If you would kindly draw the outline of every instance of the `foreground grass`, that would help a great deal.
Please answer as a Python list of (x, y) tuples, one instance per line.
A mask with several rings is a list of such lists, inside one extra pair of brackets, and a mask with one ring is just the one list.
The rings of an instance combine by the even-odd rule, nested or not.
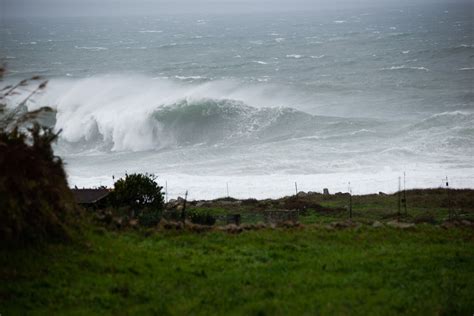
[(458, 229), (446, 230), (433, 226), (421, 225), (410, 231), (403, 231), (389, 228), (330, 231), (312, 228), (285, 230), (264, 230), (247, 232), (237, 235), (215, 232), (202, 234), (167, 232), (157, 232), (147, 236), (142, 233), (114, 233), (99, 229), (86, 233), (86, 241), (78, 245), (53, 245), (41, 250), (21, 250), (0, 253), (0, 311), (1, 315), (34, 314), (110, 314), (114, 315), (137, 314), (179, 315), (238, 314), (250, 315), (309, 314), (379, 314), (458, 314), (471, 315), (474, 311), (474, 234), (471, 230)]

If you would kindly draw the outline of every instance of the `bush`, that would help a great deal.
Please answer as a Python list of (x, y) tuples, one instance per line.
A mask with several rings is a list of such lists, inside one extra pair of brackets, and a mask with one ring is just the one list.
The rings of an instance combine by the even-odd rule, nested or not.
[(10, 132), (0, 129), (0, 166), (1, 170), (0, 183), (0, 239), (9, 244), (26, 244), (43, 241), (49, 239), (65, 239), (69, 236), (67, 227), (68, 217), (76, 208), (72, 194), (68, 186), (61, 159), (54, 155), (51, 146), (57, 135), (49, 129), (36, 125), (27, 132), (19, 132), (17, 128)]
[(39, 125), (36, 118), (40, 113), (52, 111), (45, 107), (33, 112), (28, 112), (26, 102), (36, 93), (44, 89), (47, 81), (40, 83), (21, 103), (14, 107), (7, 105), (10, 96), (14, 94), (17, 87), (26, 87), (32, 81), (40, 80), (39, 76), (30, 79), (24, 80), (13, 86), (8, 86), (1, 89), (0, 98), (0, 245), (9, 247), (30, 244), (50, 240), (64, 240), (70, 238), (70, 225), (72, 221), (72, 213), (78, 210), (71, 192), (68, 186), (65, 173), (61, 159), (53, 154), (52, 144), (58, 135), (49, 128)]
[(114, 207), (128, 207), (131, 212), (130, 216), (133, 217), (137, 216), (138, 218), (142, 217), (144, 221), (148, 221), (152, 218), (158, 218), (161, 214), (164, 208), (164, 201), (162, 189), (155, 181), (156, 177), (150, 174), (140, 174), (136, 174), (126, 175), (127, 176), (115, 182), (114, 186), (114, 190), (111, 195), (111, 201)]

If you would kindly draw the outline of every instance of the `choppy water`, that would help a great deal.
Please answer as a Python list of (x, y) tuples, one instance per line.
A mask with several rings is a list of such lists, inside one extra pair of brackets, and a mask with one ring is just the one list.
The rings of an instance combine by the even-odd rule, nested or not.
[(112, 175), (120, 176), (127, 172), (146, 171), (158, 174), (162, 184), (167, 181), (171, 197), (182, 194), (189, 188), (191, 198), (207, 198), (225, 195), (228, 182), (231, 195), (262, 197), (292, 194), (295, 180), (301, 190), (321, 191), (323, 187), (346, 192), (349, 180), (355, 193), (393, 191), (398, 188), (398, 177), (407, 171), (407, 187), (438, 187), (446, 175), (455, 187), (474, 187), (474, 58), (472, 5), (450, 4), (401, 8), (280, 14), (132, 17), (3, 19), (0, 55), (7, 61), (12, 74), (9, 80), (39, 74), (51, 79), (48, 90), (29, 106), (49, 105), (57, 110), (55, 128), (63, 130), (55, 151), (65, 159), (71, 185), (88, 186), (112, 184)]

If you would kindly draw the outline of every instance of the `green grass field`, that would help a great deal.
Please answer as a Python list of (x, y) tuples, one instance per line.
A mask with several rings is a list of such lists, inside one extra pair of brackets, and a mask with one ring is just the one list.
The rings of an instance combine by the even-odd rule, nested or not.
[(96, 227), (84, 232), (79, 243), (51, 245), (35, 250), (0, 251), (0, 312), (2, 316), (25, 314), (74, 315), (106, 314), (115, 315), (139, 314), (174, 315), (376, 315), (407, 314), (428, 315), (447, 314), (472, 315), (474, 311), (474, 233), (472, 229), (462, 228), (445, 229), (435, 226), (422, 224), (408, 230), (401, 230), (387, 227), (377, 228), (366, 226), (356, 229), (330, 230), (312, 227), (288, 229), (266, 229), (233, 235), (223, 232), (210, 232), (199, 234), (190, 232), (160, 231), (115, 232)]

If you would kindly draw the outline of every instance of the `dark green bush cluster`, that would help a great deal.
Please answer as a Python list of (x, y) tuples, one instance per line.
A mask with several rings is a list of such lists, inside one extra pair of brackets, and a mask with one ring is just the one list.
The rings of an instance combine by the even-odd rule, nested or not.
[[(52, 144), (59, 135), (50, 128), (41, 126), (38, 119), (43, 113), (52, 112), (51, 108), (43, 107), (35, 111), (28, 111), (26, 104), (34, 95), (43, 91), (47, 84), (41, 77), (35, 76), (29, 79), (22, 80), (16, 84), (7, 86), (0, 89), (0, 246), (16, 246), (42, 242), (48, 240), (64, 240), (70, 238), (70, 225), (72, 221), (72, 213), (78, 210), (68, 186), (65, 173), (61, 159), (53, 154)], [(11, 104), (10, 97), (17, 94), (17, 90), (24, 90), (31, 87), (31, 83), (35, 85), (22, 101), (15, 105)], [(6, 70), (4, 66), (0, 66), (0, 81)]]
[(150, 174), (142, 174), (136, 173), (134, 174), (126, 175), (125, 177), (115, 182), (113, 191), (110, 197), (111, 204), (116, 208), (127, 207), (129, 210), (130, 217), (136, 217), (143, 226), (153, 226), (159, 223), (164, 206), (164, 200), (162, 191), (162, 187), (157, 184), (155, 176)]
[(117, 207), (124, 206), (128, 206), (137, 210), (141, 210), (145, 208), (151, 208), (162, 209), (164, 205), (164, 199), (161, 190), (162, 188), (155, 181), (156, 177), (149, 174), (140, 174), (137, 173), (128, 175), (125, 177), (115, 182), (114, 186), (114, 190), (111, 197), (112, 204)]
[(62, 161), (59, 157), (54, 156), (51, 145), (57, 136), (52, 130), (35, 124), (26, 131), (20, 132), (17, 127), (10, 131), (0, 128), (0, 241), (10, 245), (17, 244), (29, 244), (51, 239), (64, 239), (69, 237), (67, 225), (70, 215), (76, 208), (72, 194), (68, 187)]
[(211, 226), (215, 224), (216, 220), (216, 218), (209, 213), (208, 212), (204, 213), (196, 212), (195, 211), (189, 213), (189, 217), (192, 223), (203, 225)]

